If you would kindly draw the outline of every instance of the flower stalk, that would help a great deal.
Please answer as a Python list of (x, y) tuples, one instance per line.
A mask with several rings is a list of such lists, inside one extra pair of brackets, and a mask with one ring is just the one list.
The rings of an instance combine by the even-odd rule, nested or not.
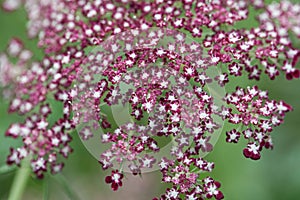
[(10, 191), (9, 194), (8, 200), (21, 200), (30, 174), (30, 159), (28, 158), (26, 159), (24, 159), (21, 165), (21, 166), (20, 170), (19, 168), (16, 174)]
[(16, 166), (12, 166), (4, 165), (5, 166), (1, 166), (0, 168), (0, 172), (1, 176), (2, 174), (6, 174), (12, 172), (16, 169)]

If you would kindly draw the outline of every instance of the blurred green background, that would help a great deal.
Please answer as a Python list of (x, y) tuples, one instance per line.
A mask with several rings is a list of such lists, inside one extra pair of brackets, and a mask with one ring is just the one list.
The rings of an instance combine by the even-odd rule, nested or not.
[[(243, 142), (237, 145), (225, 143), (225, 137), (223, 133), (215, 147), (214, 151), (206, 157), (209, 161), (215, 162), (215, 168), (211, 176), (222, 183), (222, 189), (226, 199), (233, 200), (289, 200), (300, 199), (300, 80), (287, 81), (282, 75), (273, 82), (265, 78), (258, 82), (254, 81), (248, 81), (243, 77), (233, 80), (226, 88), (229, 92), (237, 85), (242, 87), (257, 84), (264, 90), (268, 90), (271, 98), (277, 100), (281, 99), (293, 106), (294, 111), (287, 114), (284, 124), (273, 131), (273, 140), (275, 147), (273, 151), (267, 150), (263, 151), (261, 160), (257, 161), (245, 159), (241, 152), (245, 145)], [(87, 151), (76, 134), (74, 134), (72, 145), (75, 151), (66, 162), (66, 166), (63, 172), (67, 188), (57, 178), (47, 177), (43, 180), (38, 180), (33, 177), (29, 179), (23, 198), (25, 200), (43, 199), (43, 195), (48, 188), (49, 199), (77, 199), (68, 195), (68, 189), (82, 200), (93, 200), (100, 199), (117, 200), (121, 199), (136, 200), (147, 200), (163, 192), (165, 186), (159, 184), (161, 176), (159, 172), (144, 174), (142, 178), (127, 175), (124, 181), (124, 186), (116, 192), (112, 192), (109, 187), (104, 182), (104, 177), (107, 174), (101, 170), (101, 166), (98, 163)], [(40, 50), (36, 48), (37, 40), (28, 40), (26, 36), (26, 15), (24, 9), (11, 13), (4, 13), (1, 9), (0, 14), (0, 51), (4, 50), (8, 42), (11, 37), (17, 37), (22, 38), (25, 42), (25, 46), (33, 51), (36, 58), (40, 58), (42, 54)], [(19, 141), (4, 137), (4, 132), (12, 122), (21, 121), (23, 117), (13, 114), (7, 115), (8, 101), (1, 99), (0, 106), (0, 166), (3, 166), (10, 146), (17, 146)], [(15, 174), (13, 171), (12, 173), (0, 175), (0, 199), (6, 199)], [(245, 23), (241, 23), (237, 26), (242, 26), (246, 27), (254, 25), (255, 22), (250, 20)], [(251, 15), (255, 14), (255, 10), (251, 9)], [(300, 47), (300, 42), (296, 40), (298, 47)], [(223, 132), (228, 128), (225, 124)]]

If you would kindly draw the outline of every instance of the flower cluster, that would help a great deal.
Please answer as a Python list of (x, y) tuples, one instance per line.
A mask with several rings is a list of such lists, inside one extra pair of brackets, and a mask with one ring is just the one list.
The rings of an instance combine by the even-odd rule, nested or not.
[[(17, 38), (12, 38), (7, 47), (7, 54), (5, 54), (1, 53), (0, 58), (0, 86), (5, 89), (3, 93), (5, 98), (10, 98), (12, 95), (11, 88), (11, 83), (13, 83), (17, 81), (17, 77), (25, 70), (26, 70), (26, 66), (30, 63), (31, 63), (32, 53), (32, 52), (27, 49), (25, 49), (23, 44), (22, 41)], [(37, 68), (38, 67), (38, 63), (36, 62), (32, 63), (33, 67)], [(10, 62), (10, 59), (16, 59), (18, 63), (14, 63)]]
[(238, 87), (234, 93), (225, 95), (225, 100), (230, 107), (229, 109), (223, 111), (227, 114), (223, 116), (231, 123), (234, 124), (239, 124), (238, 130), (233, 129), (225, 133), (227, 136), (226, 141), (230, 143), (230, 142), (237, 143), (241, 135), (241, 133), (248, 142), (247, 148), (244, 149), (244, 156), (256, 160), (260, 158), (260, 151), (264, 148), (272, 148), (273, 146), (270, 133), (274, 127), (278, 126), (283, 123), (283, 119), (286, 113), (292, 110), (291, 106), (287, 104), (282, 101), (277, 102), (268, 98), (267, 92), (260, 90), (256, 87), (249, 88), (245, 89), (239, 88)]
[[(158, 138), (172, 137), (174, 144), (170, 150), (172, 155), (181, 160), (188, 150), (191, 155), (195, 156), (202, 152), (212, 151), (212, 146), (209, 142), (211, 135), (220, 126), (213, 120), (213, 115), (217, 116), (217, 107), (213, 102), (212, 98), (203, 87), (212, 81), (204, 72), (211, 64), (210, 62), (202, 63), (199, 67), (190, 56), (195, 56), (199, 59), (207, 59), (194, 50), (200, 47), (193, 42), (187, 43), (185, 34), (169, 30), (165, 32), (161, 29), (150, 29), (146, 31), (134, 30), (111, 38), (102, 44), (104, 48), (91, 53), (89, 59), (81, 61), (81, 65), (109, 63), (105, 58), (115, 56), (113, 64), (108, 66), (104, 69), (96, 68), (82, 71), (79, 77), (91, 77), (79, 81), (80, 88), (76, 87), (77, 95), (72, 104), (78, 124), (84, 124), (80, 132), (83, 140), (90, 139), (86, 136), (93, 136), (92, 129), (97, 133), (100, 129), (97, 125), (101, 111), (99, 104), (101, 100), (111, 107), (120, 104), (124, 107), (128, 102), (132, 122), (127, 123), (112, 131), (108, 130), (102, 136), (102, 143), (110, 144), (110, 148), (102, 153), (99, 161), (104, 169), (121, 165), (123, 169), (127, 168), (134, 174), (138, 174), (154, 166), (161, 156), (155, 154), (160, 151)], [(116, 52), (112, 54), (115, 45), (118, 46), (118, 52), (125, 52), (123, 58)], [(98, 83), (96, 77), (102, 72), (102, 78)], [(112, 120), (107, 118), (104, 123), (113, 124)], [(121, 86), (125, 84), (132, 87), (127, 89)], [(158, 45), (162, 41), (170, 41), (166, 44)], [(195, 81), (194, 88), (188, 81)], [(135, 50), (125, 50), (128, 46)], [(184, 45), (186, 51), (181, 51)], [(143, 40), (150, 37), (150, 41)], [(87, 128), (86, 121), (90, 122)], [(196, 142), (191, 144), (191, 139)], [(155, 48), (148, 47), (153, 45)], [(132, 40), (134, 36), (136, 41)], [(110, 41), (114, 41), (113, 45)]]
[[(104, 180), (115, 190), (122, 186), (122, 180), (127, 170), (136, 175), (151, 169), (159, 169), (162, 174), (162, 181), (171, 185), (161, 197), (154, 199), (224, 199), (219, 182), (204, 174), (213, 170), (215, 163), (204, 160), (204, 156), (213, 150), (213, 146), (221, 132), (222, 123), (226, 120), (234, 126), (226, 132), (226, 142), (235, 144), (243, 137), (249, 142), (243, 152), (245, 157), (257, 160), (263, 148), (272, 148), (271, 132), (273, 128), (283, 123), (285, 113), (292, 110), (291, 106), (282, 101), (270, 100), (267, 92), (261, 90), (256, 86), (245, 88), (237, 87), (235, 92), (225, 94), (224, 89), (229, 80), (247, 73), (249, 79), (259, 80), (264, 73), (272, 80), (282, 73), (288, 79), (299, 78), (300, 72), (296, 67), (300, 54), (300, 50), (293, 46), (289, 30), (299, 37), (300, 6), (285, 1), (266, 6), (262, 0), (212, 1), (170, 0), (140, 1), (116, 0), (112, 1), (66, 0), (6, 0), (3, 4), (4, 10), (13, 11), (23, 4), (28, 14), (28, 37), (33, 38), (38, 37), (38, 47), (44, 50), (45, 56), (39, 61), (33, 60), (31, 51), (27, 50), (19, 39), (13, 38), (7, 48), (7, 53), (1, 54), (0, 79), (2, 87), (11, 87), (4, 93), (12, 99), (8, 110), (25, 116), (24, 122), (11, 124), (5, 135), (14, 138), (21, 138), (24, 144), (20, 147), (11, 148), (6, 163), (20, 165), (23, 158), (30, 157), (32, 170), (40, 179), (49, 170), (53, 173), (60, 172), (65, 164), (60, 159), (65, 158), (73, 151), (70, 144), (73, 133), (77, 130), (83, 141), (93, 140), (95, 135), (101, 137), (101, 146), (108, 147), (97, 155), (103, 169), (119, 168)], [(247, 20), (250, 6), (261, 9), (261, 14), (257, 18), (260, 25), (246, 29), (235, 29), (232, 25), (243, 20)], [(110, 113), (118, 106), (128, 110), (128, 114), (120, 125), (121, 112), (116, 116)], [(62, 108), (61, 115), (54, 120), (51, 116), (57, 106)], [(170, 148), (159, 143), (164, 139), (170, 140)], [(163, 148), (168, 150), (168, 156), (161, 154)], [(50, 99), (55, 99), (56, 105), (51, 104)]]
[(201, 158), (193, 157), (188, 154), (182, 159), (177, 159), (176, 161), (170, 160), (163, 158), (160, 163), (160, 169), (163, 175), (163, 182), (172, 184), (172, 187), (167, 189), (166, 193), (161, 196), (160, 199), (190, 199), (192, 200), (210, 198), (223, 199), (223, 193), (217, 189), (220, 188), (220, 183), (214, 180), (210, 177), (207, 177), (200, 181), (198, 175), (206, 171), (209, 172), (213, 170), (214, 164), (206, 161)]

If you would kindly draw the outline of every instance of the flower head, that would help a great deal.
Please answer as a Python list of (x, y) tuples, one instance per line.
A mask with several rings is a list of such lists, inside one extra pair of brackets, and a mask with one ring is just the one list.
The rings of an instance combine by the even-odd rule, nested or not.
[[(4, 135), (24, 141), (20, 147), (11, 148), (6, 163), (19, 165), (24, 158), (30, 156), (32, 170), (40, 179), (47, 170), (57, 174), (65, 166), (61, 159), (69, 157), (73, 150), (70, 143), (73, 137), (72, 133), (77, 130), (84, 143), (100, 135), (101, 143), (108, 145), (97, 157), (103, 169), (116, 168), (104, 180), (115, 190), (122, 186), (122, 179), (126, 170), (136, 175), (148, 170), (159, 169), (162, 174), (162, 181), (171, 185), (159, 199), (224, 199), (223, 193), (219, 189), (221, 184), (210, 177), (203, 178), (202, 173), (213, 171), (214, 163), (205, 160), (204, 156), (213, 150), (215, 142), (221, 133), (221, 127), (226, 119), (233, 127), (225, 133), (227, 143), (236, 143), (243, 138), (247, 140), (247, 145), (243, 151), (245, 157), (257, 160), (263, 148), (273, 148), (271, 133), (275, 126), (282, 124), (286, 113), (293, 108), (283, 101), (271, 100), (266, 92), (255, 86), (241, 88), (238, 84), (235, 91), (225, 94), (224, 90), (233, 80), (246, 74), (248, 79), (258, 81), (265, 74), (272, 80), (283, 73), (288, 80), (299, 78), (300, 72), (296, 66), (299, 60), (300, 50), (294, 46), (289, 33), (300, 35), (299, 21), (300, 11), (299, 6), (286, 1), (265, 5), (263, 1), (189, 1), (153, 1), (149, 2), (137, 1), (70, 1), (6, 0), (3, 4), (3, 8), (8, 11), (16, 10), (23, 2), (28, 15), (28, 37), (38, 39), (38, 47), (43, 48), (44, 56), (40, 61), (36, 61), (20, 39), (13, 38), (7, 48), (7, 52), (0, 55), (0, 79), (1, 87), (10, 88), (3, 93), (8, 97), (12, 98), (8, 112), (16, 112), (24, 116), (24, 122), (11, 124)], [(234, 29), (235, 23), (247, 19), (250, 6), (261, 9), (256, 27)], [(165, 147), (159, 143), (165, 139), (171, 142), (167, 156), (160, 154)], [(60, 113), (56, 110), (57, 106), (51, 104), (51, 97), (62, 108)], [(61, 114), (53, 121), (49, 116), (55, 113)], [(128, 110), (128, 115), (124, 116), (123, 110)]]

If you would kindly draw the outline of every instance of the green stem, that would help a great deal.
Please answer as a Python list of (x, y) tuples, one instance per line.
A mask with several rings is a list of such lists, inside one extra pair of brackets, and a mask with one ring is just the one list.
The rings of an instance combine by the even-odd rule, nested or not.
[(48, 177), (49, 176), (45, 177), (43, 184), (43, 200), (48, 200), (49, 198), (49, 187), (48, 183), (49, 185), (48, 181)]
[(175, 140), (175, 136), (174, 138), (173, 134), (170, 135), (171, 141), (173, 144), (174, 145), (178, 144), (177, 143)]
[(3, 165), (5, 166), (1, 166), (0, 169), (0, 175), (9, 173), (15, 170), (17, 168), (14, 166)]
[(22, 163), (21, 166), (21, 168), (17, 170), (17, 172), (14, 178), (14, 180), (11, 188), (9, 194), (8, 200), (21, 200), (23, 193), (26, 187), (26, 184), (30, 174), (30, 160), (29, 158), (25, 158)]

